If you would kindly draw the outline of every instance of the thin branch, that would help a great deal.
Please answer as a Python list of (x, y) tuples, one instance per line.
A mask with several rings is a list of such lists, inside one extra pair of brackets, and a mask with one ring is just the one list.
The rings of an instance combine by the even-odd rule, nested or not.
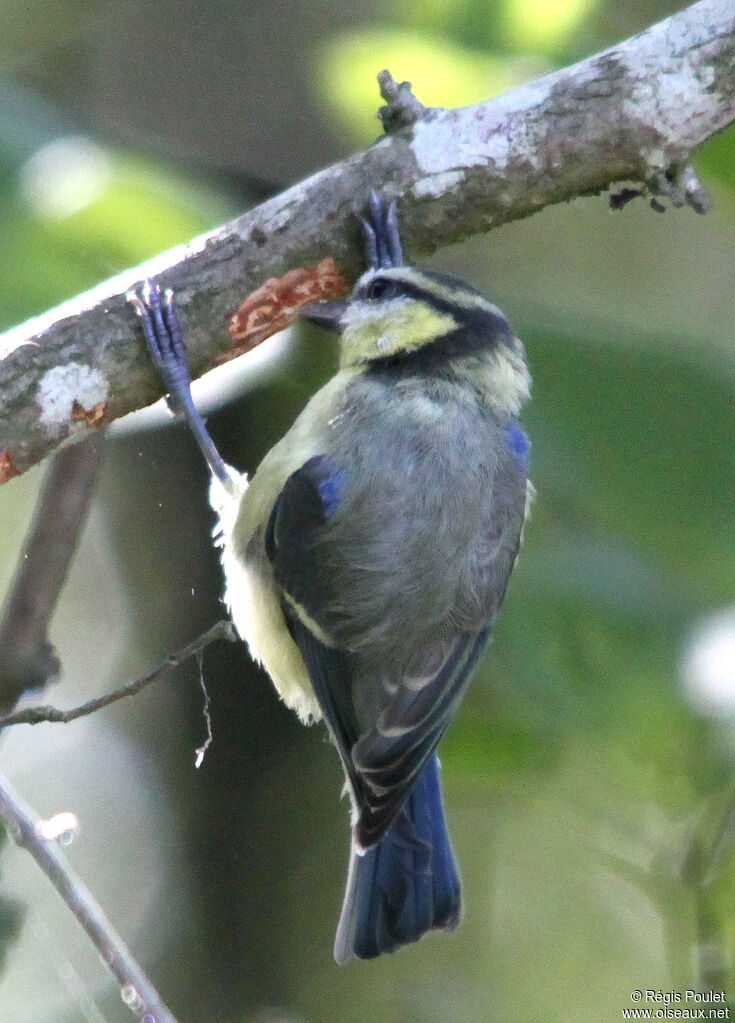
[(0, 774), (0, 817), (4, 819), (10, 834), (17, 844), (30, 853), (62, 897), (71, 911), (87, 933), (120, 986), (125, 1001), (132, 1005), (143, 1023), (176, 1023), (176, 1020), (126, 946), (115, 931), (91, 893), (76, 875), (55, 842), (43, 838), (40, 830), (41, 820), (29, 805), (24, 802), (4, 777)]
[(696, 961), (698, 968), (697, 982), (700, 990), (723, 990), (727, 986), (729, 967), (727, 952), (727, 929), (721, 910), (721, 892), (719, 882), (728, 883), (727, 874), (732, 865), (733, 854), (735, 850), (735, 783), (731, 783), (726, 789), (709, 800), (687, 840), (681, 861), (680, 875), (682, 883), (691, 895), (696, 923)]
[[(236, 637), (233, 625), (228, 620), (221, 620), (193, 641), (176, 652), (171, 654), (156, 668), (148, 674), (119, 688), (114, 691), (66, 711), (48, 705), (31, 707), (0, 717), (0, 730), (10, 725), (25, 724), (33, 725), (46, 722), (67, 723), (100, 710), (126, 697), (134, 695), (150, 685), (166, 677), (177, 667), (193, 656), (200, 656), (203, 650), (212, 643), (220, 639), (235, 641)], [(208, 728), (208, 734), (211, 735), (209, 722), (206, 714), (207, 706), (205, 712)]]
[(598, 55), (495, 99), (457, 110), (431, 109), (362, 152), (319, 173), (224, 226), (133, 269), (0, 337), (0, 479), (27, 470), (69, 436), (148, 404), (162, 394), (125, 294), (145, 277), (176, 290), (186, 330), (190, 364), (195, 377), (238, 347), (227, 329), (233, 310), (269, 277), (279, 278), (294, 268), (311, 268), (329, 254), (347, 278), (354, 278), (362, 262), (356, 212), (363, 209), (370, 186), (379, 189), (387, 200), (398, 198), (403, 238), (412, 253), (426, 252), (578, 195), (597, 193), (620, 181), (642, 182), (673, 203), (684, 202), (703, 211), (707, 198), (689, 165), (693, 149), (735, 120), (735, 8), (731, 0), (703, 0)]
[(58, 675), (59, 662), (47, 636), (50, 623), (86, 520), (100, 458), (102, 434), (93, 434), (81, 443), (58, 452), (48, 467), (38, 499), (32, 523), (25, 539), (16, 570), (0, 619), (0, 709), (9, 709), (26, 690), (39, 687)]

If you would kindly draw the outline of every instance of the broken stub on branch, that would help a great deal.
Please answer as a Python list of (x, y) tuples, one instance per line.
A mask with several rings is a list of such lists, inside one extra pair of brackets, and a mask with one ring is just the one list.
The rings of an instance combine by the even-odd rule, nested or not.
[(267, 338), (290, 325), (295, 319), (301, 306), (315, 302), (342, 297), (348, 293), (349, 285), (333, 259), (329, 256), (310, 269), (298, 268), (290, 271), (280, 278), (270, 278), (259, 288), (250, 294), (229, 319), (229, 332), (235, 344), (230, 351), (217, 357), (214, 365), (219, 365), (254, 348)]

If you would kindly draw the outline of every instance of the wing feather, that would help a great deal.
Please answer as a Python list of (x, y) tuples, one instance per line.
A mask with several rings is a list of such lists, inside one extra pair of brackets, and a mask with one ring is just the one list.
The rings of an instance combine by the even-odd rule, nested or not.
[[(492, 629), (492, 620), (483, 628), (451, 632), (451, 624), (432, 640), (421, 639), (420, 649), (407, 649), (404, 665), (394, 668), (359, 649), (342, 649), (334, 636), (340, 635), (341, 617), (349, 614), (349, 594), (339, 591), (329, 567), (334, 565), (334, 527), (348, 476), (331, 456), (321, 455), (309, 460), (288, 479), (270, 515), (265, 538), (267, 554), (283, 596), (282, 606), (290, 632), (303, 657), (321, 709), (341, 759), (358, 815), (355, 838), (364, 849), (376, 844), (397, 817), (412, 788), (456, 712), (477, 661)], [(504, 542), (512, 547), (518, 538), (507, 535)], [(499, 513), (498, 530), (503, 533), (504, 514)], [(368, 558), (362, 563), (364, 572), (372, 571)], [(509, 558), (507, 575), (513, 563)]]

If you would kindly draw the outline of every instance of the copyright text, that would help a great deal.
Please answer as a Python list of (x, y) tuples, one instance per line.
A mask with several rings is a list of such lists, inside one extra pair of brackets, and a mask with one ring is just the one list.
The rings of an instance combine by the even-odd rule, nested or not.
[(700, 1020), (727, 1020), (731, 1018), (726, 993), (722, 991), (698, 991), (690, 988), (680, 991), (653, 989), (634, 989), (629, 996), (633, 1006), (622, 1008), (622, 1019), (648, 1019), (652, 1020), (667, 1019)]

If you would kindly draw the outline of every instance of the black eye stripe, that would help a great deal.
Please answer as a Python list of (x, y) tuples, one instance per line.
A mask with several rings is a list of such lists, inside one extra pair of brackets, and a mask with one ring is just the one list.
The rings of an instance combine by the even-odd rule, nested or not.
[(367, 289), (367, 298), (373, 300), (384, 300), (396, 297), (400, 290), (398, 282), (379, 277), (372, 280)]

